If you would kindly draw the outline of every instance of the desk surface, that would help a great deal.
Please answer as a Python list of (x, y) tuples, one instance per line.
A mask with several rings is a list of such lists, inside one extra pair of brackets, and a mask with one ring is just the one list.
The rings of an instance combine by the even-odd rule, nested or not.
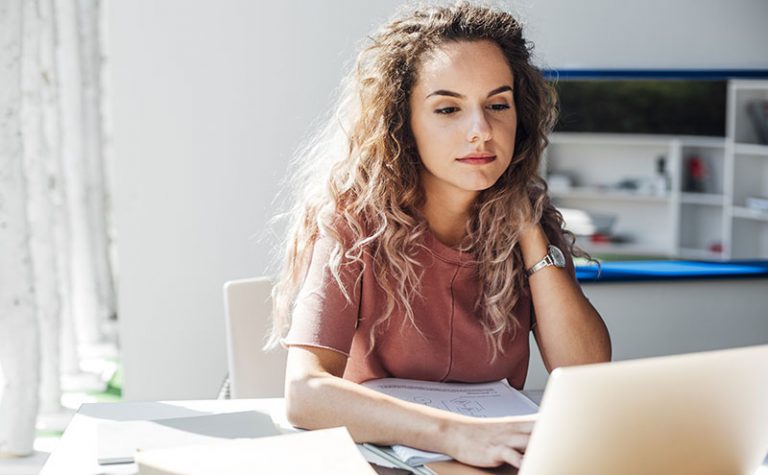
[(102, 465), (97, 464), (97, 439), (98, 423), (105, 421), (119, 421), (159, 419), (255, 410), (269, 413), (279, 428), (290, 427), (286, 419), (279, 416), (284, 414), (282, 398), (275, 399), (246, 399), (156, 402), (132, 402), (83, 404), (66, 429), (56, 449), (49, 457), (41, 473), (42, 475), (77, 474), (87, 475), (106, 474), (125, 475), (138, 473), (136, 464)]
[[(236, 412), (254, 410), (268, 413), (281, 431), (291, 431), (291, 426), (285, 417), (283, 398), (270, 399), (247, 399), (215, 400), (105, 403), (83, 404), (66, 429), (56, 450), (51, 454), (42, 470), (41, 475), (77, 474), (86, 475), (135, 475), (138, 471), (136, 464), (98, 465), (97, 460), (97, 436), (99, 423), (106, 421), (119, 421), (161, 419)], [(447, 470), (439, 470), (440, 474), (508, 473), (507, 472), (485, 471), (451, 462)], [(384, 474), (401, 474), (405, 471), (375, 467), (378, 472)], [(528, 397), (541, 397), (540, 392), (535, 392)]]
[[(93, 474), (114, 475), (137, 474), (136, 464), (108, 465), (104, 466), (97, 463), (97, 430), (99, 422), (106, 421), (146, 420), (254, 410), (265, 412), (271, 415), (277, 427), (286, 431), (291, 427), (284, 416), (284, 403), (282, 397), (271, 399), (249, 399), (149, 402), (136, 402), (83, 404), (65, 431), (57, 448), (50, 456), (40, 475), (76, 474), (87, 475)], [(466, 471), (461, 469), (457, 470), (440, 470), (440, 473), (489, 473), (481, 470), (470, 469)], [(763, 466), (753, 475), (768, 475), (768, 458)], [(540, 391), (526, 395), (538, 402), (541, 396)], [(385, 471), (383, 473), (403, 473), (399, 471)]]

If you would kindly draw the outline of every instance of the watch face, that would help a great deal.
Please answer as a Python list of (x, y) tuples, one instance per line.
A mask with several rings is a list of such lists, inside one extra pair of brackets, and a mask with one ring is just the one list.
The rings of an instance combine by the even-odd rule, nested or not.
[(549, 248), (549, 253), (555, 266), (561, 268), (565, 267), (566, 263), (564, 255), (562, 251), (556, 246), (550, 245)]

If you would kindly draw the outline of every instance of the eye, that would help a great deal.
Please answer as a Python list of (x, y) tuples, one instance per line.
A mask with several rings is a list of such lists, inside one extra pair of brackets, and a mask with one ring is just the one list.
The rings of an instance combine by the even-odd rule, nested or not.
[(440, 108), (433, 111), (437, 114), (442, 115), (448, 115), (458, 111), (458, 107), (444, 107), (446, 108)]
[(510, 106), (504, 103), (500, 103), (498, 104), (493, 104), (489, 106), (491, 110), (498, 111), (502, 111), (510, 109)]

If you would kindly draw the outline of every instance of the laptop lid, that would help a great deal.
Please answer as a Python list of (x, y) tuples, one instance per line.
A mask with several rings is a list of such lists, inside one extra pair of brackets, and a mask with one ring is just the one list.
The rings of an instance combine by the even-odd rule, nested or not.
[(751, 347), (556, 369), (551, 375), (542, 400), (539, 416), (521, 466), (520, 475), (571, 474), (727, 474), (753, 473), (763, 460), (768, 449), (768, 345)]

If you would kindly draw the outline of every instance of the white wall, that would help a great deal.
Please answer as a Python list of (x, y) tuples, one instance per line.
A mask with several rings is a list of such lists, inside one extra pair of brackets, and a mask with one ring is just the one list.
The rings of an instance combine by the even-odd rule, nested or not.
[[(267, 273), (274, 237), (255, 240), (275, 208), (271, 203), (287, 170), (287, 161), (298, 142), (310, 129), (312, 121), (331, 103), (332, 93), (359, 40), (394, 11), (397, 1), (276, 2), (177, 0), (134, 0), (108, 3), (116, 166), (116, 218), (120, 262), (119, 311), (126, 400), (212, 398), (226, 370), (221, 286), (225, 280)], [(762, 0), (721, 1), (707, 0), (620, 2), (606, 0), (543, 0), (518, 3), (513, 8), (529, 19), (530, 35), (544, 64), (553, 67), (768, 67), (768, 57), (761, 46), (768, 43), (768, 4)]]
[(562, 68), (743, 68), (765, 69), (768, 65), (768, 56), (764, 45), (768, 44), (768, 3), (764, 0), (645, 0), (641, 1), (581, 0), (539, 0), (526, 2), (519, 10), (528, 18), (529, 36), (535, 43), (542, 64)]
[[(602, 314), (611, 336), (614, 361), (763, 344), (768, 342), (768, 279), (748, 279), (615, 283), (588, 283), (583, 285), (584, 293)], [(544, 389), (548, 376), (531, 335), (532, 355), (526, 385), (526, 389)]]

